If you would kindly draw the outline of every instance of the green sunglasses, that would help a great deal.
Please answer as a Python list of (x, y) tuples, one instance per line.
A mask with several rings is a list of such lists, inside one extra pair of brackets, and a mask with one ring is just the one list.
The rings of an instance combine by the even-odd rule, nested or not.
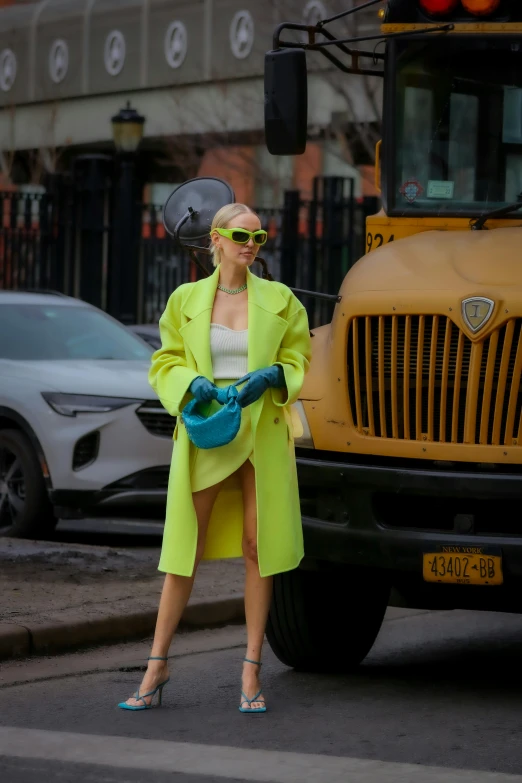
[(260, 246), (266, 243), (268, 236), (267, 231), (263, 230), (258, 230), (254, 232), (251, 232), (245, 229), (239, 228), (232, 228), (228, 229), (222, 228), (216, 228), (215, 231), (222, 236), (227, 238), (238, 244), (246, 244), (251, 238), (256, 245)]

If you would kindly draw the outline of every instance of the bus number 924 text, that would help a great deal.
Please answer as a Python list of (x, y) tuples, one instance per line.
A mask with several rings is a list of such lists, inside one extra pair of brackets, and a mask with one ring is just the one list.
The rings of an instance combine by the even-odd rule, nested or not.
[(372, 250), (380, 247), (384, 244), (392, 242), (395, 238), (393, 234), (389, 236), (386, 240), (383, 235), (379, 233), (375, 234), (368, 232), (367, 237), (367, 253), (371, 252)]

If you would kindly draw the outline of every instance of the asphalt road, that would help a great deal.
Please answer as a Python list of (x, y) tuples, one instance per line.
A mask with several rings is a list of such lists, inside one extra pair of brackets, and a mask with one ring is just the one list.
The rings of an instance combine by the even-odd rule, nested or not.
[(238, 713), (240, 659), (243, 652), (243, 628), (233, 628), (183, 634), (172, 649), (171, 682), (165, 690), (163, 708), (137, 713), (120, 711), (114, 705), (133, 691), (140, 679), (140, 662), (147, 656), (147, 644), (124, 645), (56, 658), (6, 663), (0, 674), (0, 780), (10, 783), (40, 783), (45, 776), (59, 783), (119, 783), (137, 781), (151, 783), (211, 783), (224, 780), (259, 780), (285, 783), (334, 781), (356, 783), (468, 783), (522, 783), (522, 684), (520, 675), (522, 652), (522, 617), (462, 612), (425, 613), (417, 611), (386, 622), (371, 655), (357, 672), (343, 676), (298, 674), (281, 665), (267, 648), (263, 682), (269, 710), (265, 715), (247, 716)]

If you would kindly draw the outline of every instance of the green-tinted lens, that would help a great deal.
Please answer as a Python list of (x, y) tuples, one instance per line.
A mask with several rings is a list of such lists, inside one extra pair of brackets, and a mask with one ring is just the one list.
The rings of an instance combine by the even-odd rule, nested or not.
[(231, 234), (231, 239), (236, 243), (245, 244), (249, 241), (250, 237), (250, 233), (244, 230), (234, 229)]
[(267, 239), (267, 232), (264, 230), (255, 231), (253, 237), (255, 244), (259, 245), (263, 245), (266, 243)]

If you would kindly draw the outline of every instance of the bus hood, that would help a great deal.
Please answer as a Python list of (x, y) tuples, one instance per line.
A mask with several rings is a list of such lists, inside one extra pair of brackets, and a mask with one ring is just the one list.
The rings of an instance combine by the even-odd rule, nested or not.
[(510, 291), (522, 289), (522, 227), (477, 231), (431, 231), (419, 233), (387, 244), (363, 257), (350, 271), (344, 281), (340, 293), (347, 296), (368, 291), (379, 291), (450, 290), (456, 293), (467, 292), (478, 293), (477, 289), (481, 287), (492, 288), (509, 287)]

